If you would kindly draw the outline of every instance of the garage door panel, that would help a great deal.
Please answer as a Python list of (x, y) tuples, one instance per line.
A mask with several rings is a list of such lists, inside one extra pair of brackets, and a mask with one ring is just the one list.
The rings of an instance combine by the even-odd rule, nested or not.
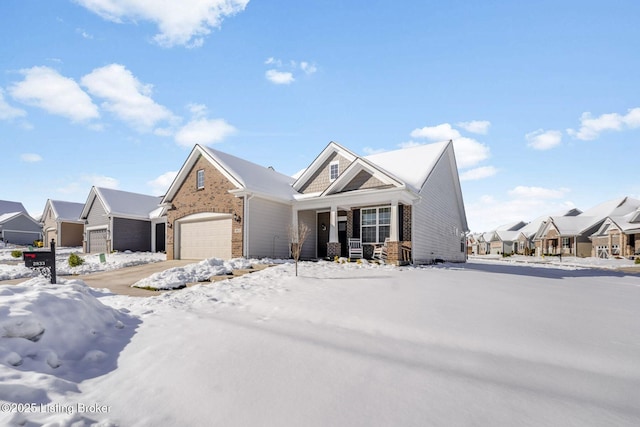
[(107, 252), (107, 232), (106, 228), (101, 230), (92, 230), (88, 232), (88, 238), (89, 246), (88, 251), (91, 253), (103, 252), (103, 253)]
[(212, 219), (197, 221), (180, 223), (180, 241), (179, 246), (181, 259), (197, 259), (214, 258), (230, 259), (232, 255), (231, 253), (232, 223), (231, 219), (226, 218), (224, 219)]

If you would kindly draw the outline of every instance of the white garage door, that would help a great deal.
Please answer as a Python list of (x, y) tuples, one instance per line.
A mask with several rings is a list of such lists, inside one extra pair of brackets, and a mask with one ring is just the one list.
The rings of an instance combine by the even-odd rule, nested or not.
[(227, 260), (232, 257), (231, 245), (232, 233), (232, 219), (218, 219), (189, 222), (180, 223), (180, 259), (194, 259), (219, 258)]
[(107, 252), (107, 229), (102, 229), (100, 230), (92, 230), (88, 232), (88, 252), (92, 253), (96, 253), (100, 252), (105, 253)]

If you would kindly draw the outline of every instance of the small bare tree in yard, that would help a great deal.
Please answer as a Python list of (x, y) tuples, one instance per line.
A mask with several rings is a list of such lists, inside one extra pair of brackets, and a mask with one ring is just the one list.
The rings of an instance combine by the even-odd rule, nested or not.
[(297, 227), (298, 228), (291, 226), (289, 232), (290, 236), (291, 248), (292, 256), (295, 262), (295, 275), (298, 276), (298, 263), (304, 242), (308, 236), (310, 231), (308, 226), (304, 223), (299, 223)]

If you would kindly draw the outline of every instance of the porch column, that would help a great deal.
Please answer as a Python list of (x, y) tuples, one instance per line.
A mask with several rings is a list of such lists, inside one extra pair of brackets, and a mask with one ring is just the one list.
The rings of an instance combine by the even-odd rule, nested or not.
[(391, 205), (390, 214), (390, 241), (399, 241), (398, 213), (398, 200), (392, 201)]
[(338, 232), (338, 211), (337, 206), (331, 206), (330, 215), (329, 241), (327, 244), (327, 257), (331, 259), (332, 258), (341, 256), (341, 245), (339, 241)]
[(339, 242), (338, 235), (337, 212), (338, 214), (337, 207), (338, 206), (331, 206), (330, 217), (330, 225), (329, 242)]

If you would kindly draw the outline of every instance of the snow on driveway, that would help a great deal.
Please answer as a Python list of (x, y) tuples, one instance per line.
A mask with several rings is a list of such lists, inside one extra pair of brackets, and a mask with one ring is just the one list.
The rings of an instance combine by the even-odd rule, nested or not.
[[(28, 338), (0, 337), (4, 356), (0, 358), (0, 400), (15, 403), (19, 386), (24, 398), (72, 412), (0, 413), (0, 422), (49, 422), (131, 426), (360, 425), (490, 425), (637, 426), (640, 422), (640, 326), (636, 316), (640, 305), (640, 277), (615, 272), (477, 263), (420, 268), (318, 262), (300, 264), (300, 277), (293, 276), (294, 265), (285, 264), (233, 279), (141, 299), (90, 291), (82, 295), (97, 301), (83, 304), (94, 313), (105, 311), (109, 316), (90, 315), (92, 331), (114, 337), (111, 352), (79, 338), (80, 352), (71, 358), (44, 338), (48, 334), (80, 334), (77, 328), (53, 322), (57, 308), (49, 311), (34, 298), (12, 313), (6, 294), (0, 295), (0, 312), (36, 318), (46, 331), (27, 351), (17, 344)], [(61, 366), (55, 369), (45, 363), (48, 352), (56, 352)], [(85, 359), (94, 349), (104, 353), (105, 367), (99, 357)], [(70, 306), (82, 306), (70, 293), (66, 297)], [(30, 363), (11, 364), (19, 357)], [(23, 285), (9, 287), (14, 295)]]

